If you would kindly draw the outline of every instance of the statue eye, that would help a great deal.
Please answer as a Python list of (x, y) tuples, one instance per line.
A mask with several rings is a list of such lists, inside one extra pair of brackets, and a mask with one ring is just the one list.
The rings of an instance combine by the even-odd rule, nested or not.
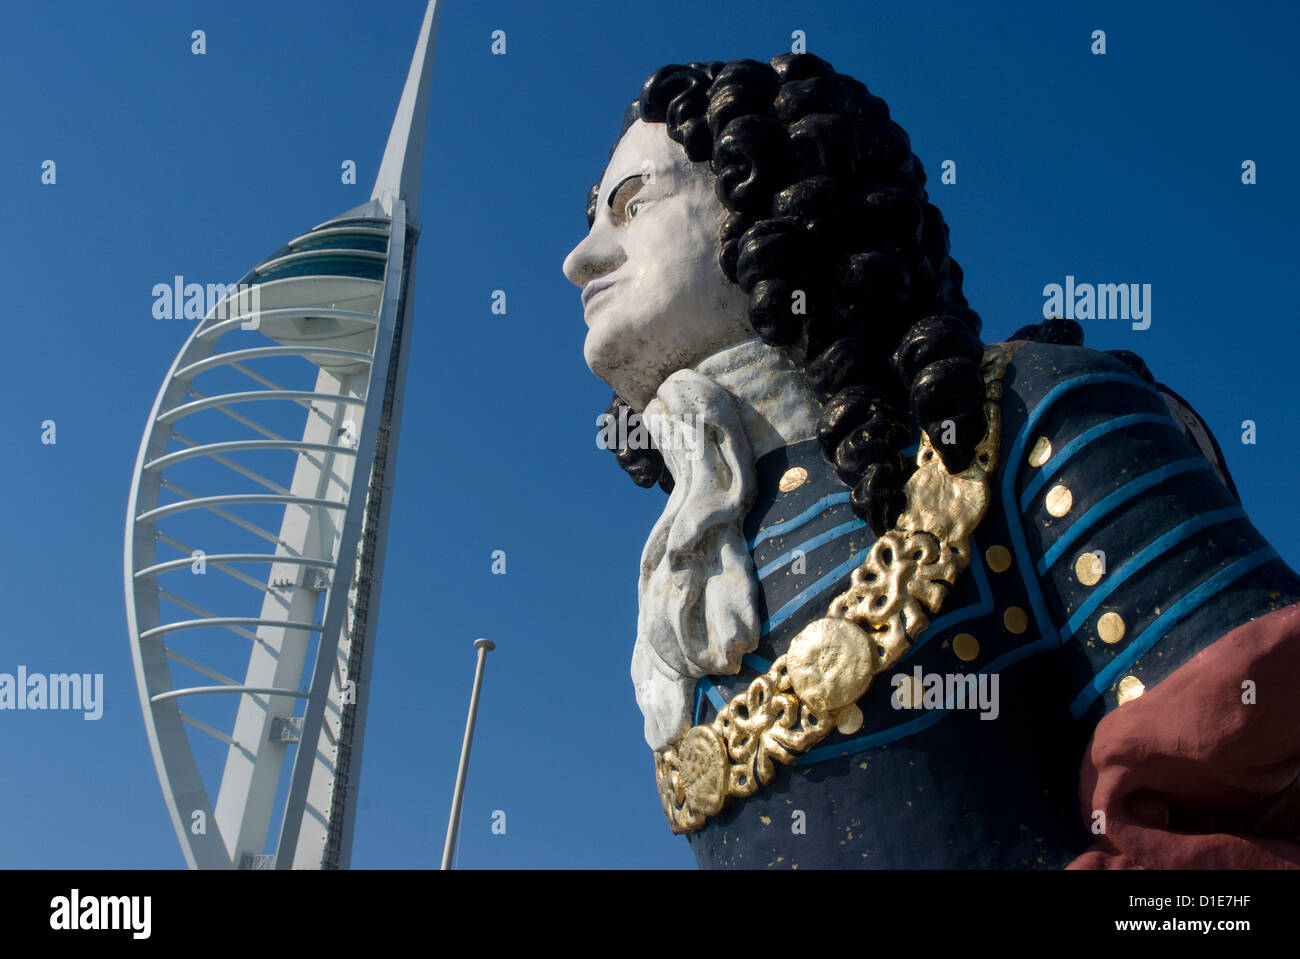
[(624, 221), (629, 220), (634, 213), (636, 201), (635, 196), (644, 184), (640, 175), (633, 175), (622, 180), (611, 194), (609, 200), (611, 212), (615, 219)]
[(643, 198), (633, 198), (625, 207), (626, 216), (629, 220), (635, 217), (642, 204), (645, 202)]

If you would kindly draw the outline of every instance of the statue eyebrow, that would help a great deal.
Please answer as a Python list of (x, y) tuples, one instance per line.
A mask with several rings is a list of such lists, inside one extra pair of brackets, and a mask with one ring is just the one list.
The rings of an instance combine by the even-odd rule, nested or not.
[(614, 200), (627, 182), (636, 179), (643, 179), (642, 173), (636, 173), (628, 176), (619, 182), (609, 194), (607, 200), (607, 204), (612, 211)]

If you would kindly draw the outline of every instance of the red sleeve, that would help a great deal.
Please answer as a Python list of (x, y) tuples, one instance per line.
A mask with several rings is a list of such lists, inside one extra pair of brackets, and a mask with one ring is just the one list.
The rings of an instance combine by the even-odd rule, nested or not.
[(1097, 725), (1081, 768), (1081, 802), (1086, 825), (1094, 824), (1096, 810), (1105, 813), (1105, 833), (1067, 869), (1300, 869), (1300, 632), (1300, 605), (1293, 605), (1253, 620), (1226, 634), (1145, 693), (1111, 711)]

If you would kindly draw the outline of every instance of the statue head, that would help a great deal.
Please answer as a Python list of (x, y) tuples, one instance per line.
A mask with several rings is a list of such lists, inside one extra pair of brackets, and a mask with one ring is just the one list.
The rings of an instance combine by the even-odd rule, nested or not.
[[(588, 332), (584, 350), (589, 367), (616, 390), (611, 412), (624, 403), (641, 410), (666, 377), (730, 345), (755, 337), (790, 354), (823, 405), (817, 433), (823, 451), (852, 492), (853, 509), (881, 535), (905, 507), (905, 467), (898, 452), (918, 426), (926, 430), (950, 472), (967, 467), (984, 432), (980, 320), (961, 294), (962, 270), (948, 255), (948, 228), (925, 192), (925, 171), (882, 99), (812, 54), (783, 54), (766, 63), (748, 60), (664, 66), (649, 77), (629, 111), (604, 176), (588, 195), (589, 234), (565, 260), (565, 274), (582, 289)], [(672, 484), (656, 451), (620, 449), (619, 461), (639, 485)]]
[(565, 258), (564, 273), (583, 289), (582, 303), (588, 331), (583, 350), (589, 367), (637, 410), (643, 410), (663, 381), (675, 371), (691, 367), (722, 348), (755, 336), (746, 318), (746, 298), (738, 286), (724, 275), (717, 262), (717, 234), (726, 211), (717, 196), (706, 164), (691, 162), (661, 124), (635, 120), (620, 138), (603, 178), (597, 187), (590, 234)]

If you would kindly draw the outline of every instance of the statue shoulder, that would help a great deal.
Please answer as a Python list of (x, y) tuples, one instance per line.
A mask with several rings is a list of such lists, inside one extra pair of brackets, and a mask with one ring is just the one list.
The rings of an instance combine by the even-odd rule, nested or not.
[[(1014, 341), (998, 345), (1012, 354), (1003, 378), (1004, 389), (1015, 396), (1031, 411), (1054, 390), (1066, 383), (1073, 383), (1073, 388), (1094, 384), (1110, 384), (1113, 391), (1126, 388), (1155, 393), (1153, 381), (1140, 359), (1133, 358), (1138, 368), (1117, 356), (1082, 346), (1026, 341)], [(1102, 394), (1108, 391), (1103, 389), (1095, 392)]]
[[(1227, 472), (1207, 427), (1186, 402), (1124, 359), (1082, 347), (1041, 343), (1011, 343), (1014, 351), (1003, 378), (1000, 475), (994, 492), (1008, 521), (1014, 562), (1027, 573), (1031, 610), (1041, 636), (1061, 646), (1074, 679), (1070, 706), (1076, 718), (1097, 707), (1110, 710), (1134, 692), (1161, 680), (1204, 646), (1253, 615), (1296, 600), (1300, 584), (1250, 522), (1221, 470)], [(1205, 434), (1199, 441), (1190, 422)]]
[(1065, 415), (1096, 421), (1110, 411), (1117, 418), (1143, 412), (1170, 419), (1190, 445), (1209, 462), (1217, 479), (1229, 490), (1234, 499), (1240, 499), (1221, 448), (1209, 425), (1181, 395), (1165, 384), (1157, 381), (1141, 358), (1126, 350), (1103, 352), (1077, 345), (1017, 341), (1000, 346), (1014, 352), (1003, 381), (1012, 405), (1012, 421), (1022, 425), (1048, 416), (1048, 408), (1063, 400)]

